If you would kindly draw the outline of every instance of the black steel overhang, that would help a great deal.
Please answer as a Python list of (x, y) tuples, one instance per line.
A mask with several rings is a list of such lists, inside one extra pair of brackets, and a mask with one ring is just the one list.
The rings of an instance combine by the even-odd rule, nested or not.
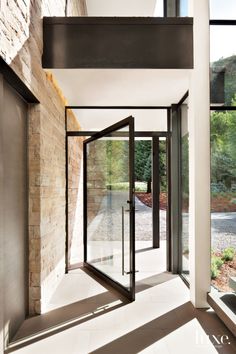
[(168, 69), (189, 69), (193, 68), (193, 18), (169, 18), (109, 17), (45, 17), (43, 20), (43, 41), (44, 45), (43, 52), (42, 64), (44, 68), (141, 68)]

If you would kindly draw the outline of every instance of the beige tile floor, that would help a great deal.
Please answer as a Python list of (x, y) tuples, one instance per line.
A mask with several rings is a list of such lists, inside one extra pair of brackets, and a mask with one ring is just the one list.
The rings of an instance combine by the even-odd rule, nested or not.
[[(165, 354), (187, 354), (236, 353), (236, 341), (212, 310), (195, 310), (189, 300), (189, 290), (179, 277), (165, 272), (165, 242), (161, 242), (161, 249), (140, 251), (136, 254), (137, 266), (136, 301), (130, 304), (105, 284), (92, 277), (82, 269), (74, 270), (64, 276), (49, 304), (47, 313), (25, 321), (17, 335), (15, 344), (8, 350), (21, 354), (81, 354), (85, 353), (112, 354), (156, 353)], [(137, 244), (138, 248), (147, 248), (151, 245), (144, 243)], [(217, 343), (223, 337), (224, 343)]]

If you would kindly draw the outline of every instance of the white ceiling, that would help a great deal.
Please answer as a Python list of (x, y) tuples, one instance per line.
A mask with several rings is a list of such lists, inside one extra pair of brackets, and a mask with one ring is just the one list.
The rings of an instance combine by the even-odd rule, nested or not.
[[(168, 106), (179, 101), (188, 89), (190, 70), (168, 70), (146, 69), (53, 69), (52, 71), (69, 105), (86, 106)], [(113, 111), (109, 112), (101, 111), (93, 112), (89, 111), (89, 119), (87, 113), (80, 111), (75, 111), (80, 121), (83, 130), (98, 130), (112, 123), (129, 115), (135, 115), (137, 121), (136, 126), (136, 130), (164, 130), (163, 121), (163, 112), (159, 111), (148, 111), (144, 117), (143, 112), (123, 111)], [(88, 16), (157, 16), (162, 10), (162, 0), (86, 0), (87, 4)], [(159, 122), (155, 121), (159, 115)]]
[(135, 131), (167, 131), (167, 111), (165, 110), (127, 109), (87, 109), (72, 109), (77, 118), (81, 126), (81, 129), (85, 131), (98, 131), (104, 129), (109, 126), (116, 123), (121, 120), (130, 116), (133, 116), (135, 119)]
[[(86, 0), (88, 16), (154, 16), (155, 9), (156, 5), (156, 0)], [(157, 0), (159, 2), (163, 0)]]
[(113, 105), (130, 106), (136, 105), (140, 106), (151, 105), (168, 106), (179, 101), (188, 89), (189, 83), (189, 78), (190, 70), (176, 69), (165, 70), (153, 69), (53, 69), (52, 71), (70, 106), (71, 105), (102, 105), (109, 106)]
[[(125, 69), (53, 69), (52, 71), (69, 105), (76, 106), (170, 106), (171, 104), (178, 103), (188, 89), (190, 70)], [(160, 130), (162, 131), (166, 129), (166, 119), (163, 120), (163, 111), (157, 110), (146, 111), (122, 110), (111, 111), (77, 110), (75, 112), (83, 130), (100, 130), (130, 115), (134, 116), (136, 120), (136, 130)]]

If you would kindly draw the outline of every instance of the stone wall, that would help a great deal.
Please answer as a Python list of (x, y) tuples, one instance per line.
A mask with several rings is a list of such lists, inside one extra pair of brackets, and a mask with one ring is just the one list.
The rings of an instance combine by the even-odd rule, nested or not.
[(89, 226), (100, 212), (103, 200), (107, 192), (107, 175), (106, 177), (107, 169), (106, 163), (107, 159), (107, 149), (106, 140), (96, 140), (89, 143), (87, 155), (87, 216), (88, 224)]
[[(83, 262), (83, 143), (84, 137), (74, 137), (68, 137), (68, 259), (68, 263), (69, 267), (73, 267), (79, 263)], [(67, 109), (67, 131), (77, 131), (81, 129), (79, 124), (72, 111)]]
[(68, 142), (68, 252), (69, 266), (73, 266), (83, 261), (83, 170), (83, 137), (69, 137)]
[[(29, 164), (29, 313), (33, 314), (43, 312), (50, 297), (64, 273), (65, 265), (65, 140), (65, 125), (64, 112), (65, 102), (51, 77), (42, 69), (41, 60), (43, 47), (42, 34), (42, 16), (64, 16), (66, 9), (66, 0), (1, 0), (0, 30), (1, 38), (0, 55), (10, 66), (41, 102), (37, 105), (29, 105), (29, 131), (28, 140), (29, 152), (28, 156)], [(83, 1), (69, 0), (68, 15), (86, 15)]]

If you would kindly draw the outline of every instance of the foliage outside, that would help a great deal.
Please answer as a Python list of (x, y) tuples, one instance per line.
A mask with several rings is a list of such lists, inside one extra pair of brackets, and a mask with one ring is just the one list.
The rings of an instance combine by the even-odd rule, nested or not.
[[(137, 140), (135, 143), (135, 177), (136, 181), (145, 182), (147, 183), (147, 187), (146, 192), (151, 194), (152, 171), (152, 145), (150, 140)], [(166, 160), (165, 145), (165, 141), (160, 141), (159, 146), (160, 150), (159, 159), (160, 163), (159, 166), (159, 170), (161, 182), (161, 190), (166, 192)]]
[(233, 247), (229, 247), (225, 249), (224, 250), (222, 254), (222, 259), (225, 261), (232, 261), (234, 257), (235, 253), (235, 249)]

